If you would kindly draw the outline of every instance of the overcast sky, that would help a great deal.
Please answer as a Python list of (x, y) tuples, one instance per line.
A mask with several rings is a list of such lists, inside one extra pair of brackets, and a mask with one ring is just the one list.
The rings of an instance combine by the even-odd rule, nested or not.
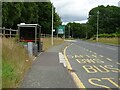
[(106, 5), (104, 6), (109, 5), (119, 6), (118, 5), (118, 3), (120, 0), (51, 0), (51, 1), (54, 5), (56, 9), (57, 12), (61, 18), (63, 23), (64, 24), (68, 22), (76, 22), (80, 23), (78, 22), (82, 23), (81, 22), (83, 23), (87, 21), (88, 16), (88, 12), (93, 8), (98, 6), (99, 5)]

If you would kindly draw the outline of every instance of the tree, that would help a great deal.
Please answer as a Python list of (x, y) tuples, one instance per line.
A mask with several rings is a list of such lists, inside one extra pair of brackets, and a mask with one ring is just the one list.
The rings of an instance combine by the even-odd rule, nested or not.
[[(74, 23), (69, 23), (66, 25), (67, 29), (66, 27), (66, 32), (65, 32), (68, 37), (69, 33), (69, 28), (70, 30), (70, 36), (72, 36), (74, 38), (85, 38), (86, 36), (86, 26), (87, 25), (78, 23), (72, 22)], [(69, 27), (70, 25), (70, 29)]]
[[(51, 32), (51, 23), (52, 25), (51, 21), (52, 11), (52, 6), (51, 2), (3, 2), (2, 11), (2, 23), (3, 27), (17, 29), (17, 24), (22, 23), (37, 23), (41, 25), (42, 27), (42, 33), (46, 33), (50, 34)], [(61, 20), (59, 16), (56, 12), (54, 12), (54, 28), (56, 28), (60, 23), (61, 25)], [(55, 8), (53, 9), (55, 10)]]
[(88, 24), (90, 28), (88, 28), (92, 31), (90, 32), (94, 32), (91, 34), (94, 35), (96, 34), (97, 22), (97, 12), (99, 11), (100, 12), (99, 15), (99, 34), (107, 33), (108, 34), (119, 32), (120, 28), (120, 21), (119, 23), (120, 19), (119, 16), (120, 18), (120, 7), (113, 6), (109, 6), (109, 5), (105, 7), (106, 6), (101, 5), (101, 6), (96, 7), (91, 10), (90, 11), (89, 13)]

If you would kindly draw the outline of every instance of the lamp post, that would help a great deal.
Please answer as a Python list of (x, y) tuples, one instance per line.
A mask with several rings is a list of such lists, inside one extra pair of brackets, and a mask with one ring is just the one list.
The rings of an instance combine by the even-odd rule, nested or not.
[(52, 27), (51, 38), (51, 43), (53, 47), (53, 3), (52, 6)]
[(98, 43), (98, 35), (99, 23), (99, 10), (97, 13), (97, 34), (96, 39)]

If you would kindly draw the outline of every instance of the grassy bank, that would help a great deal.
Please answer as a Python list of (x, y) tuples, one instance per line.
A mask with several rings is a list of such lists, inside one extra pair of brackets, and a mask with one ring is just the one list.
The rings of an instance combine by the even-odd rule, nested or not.
[[(52, 48), (51, 40), (50, 36), (49, 38), (44, 38), (42, 39), (43, 45), (43, 50), (45, 51), (49, 49), (51, 46)], [(54, 44), (53, 46), (61, 44), (65, 41), (64, 40), (60, 38), (54, 38), (54, 42), (53, 40)]]
[[(111, 44), (120, 45), (120, 43), (117, 41), (119, 41), (118, 38), (99, 38), (98, 41), (99, 42), (107, 44)], [(87, 40), (89, 41), (96, 42), (96, 40), (90, 39), (91, 40)]]
[(32, 61), (29, 57), (26, 50), (23, 47), (23, 46), (18, 45), (13, 39), (9, 39), (3, 38), (2, 41), (2, 88), (13, 88), (18, 87), (19, 84), (23, 78), (25, 73), (31, 65), (31, 61)]
[[(14, 39), (10, 39), (2, 38), (2, 88), (13, 88), (18, 87), (20, 83), (23, 79), (26, 72), (30, 67), (32, 63), (32, 59), (30, 58), (29, 58), (27, 50), (22, 46), (17, 43), (16, 43)], [(43, 49), (46, 50), (51, 47), (52, 47), (51, 42), (51, 38), (45, 38), (41, 41), (43, 41)], [(64, 42), (64, 40), (59, 38), (58, 39), (54, 38), (54, 45), (58, 45)]]

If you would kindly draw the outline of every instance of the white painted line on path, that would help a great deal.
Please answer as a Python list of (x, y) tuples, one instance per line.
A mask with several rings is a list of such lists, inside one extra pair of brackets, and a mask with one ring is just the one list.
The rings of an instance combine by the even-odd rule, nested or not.
[(59, 61), (61, 64), (62, 62), (65, 68), (66, 66), (66, 62), (64, 56), (60, 51), (59, 54)]

